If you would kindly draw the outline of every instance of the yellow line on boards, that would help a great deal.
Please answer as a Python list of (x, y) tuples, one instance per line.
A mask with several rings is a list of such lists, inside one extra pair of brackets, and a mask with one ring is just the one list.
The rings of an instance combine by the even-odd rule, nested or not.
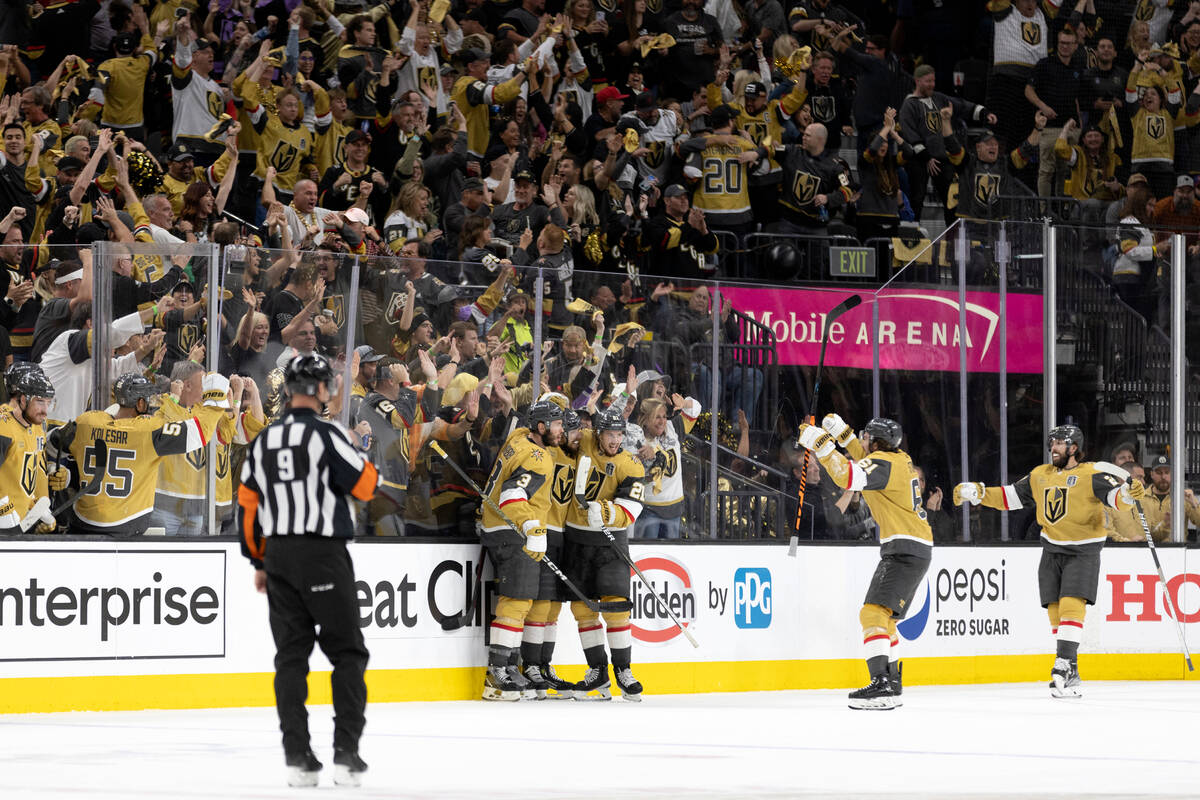
[[(83, 676), (52, 678), (0, 678), (0, 713), (249, 707), (274, 705), (272, 672), (155, 675)], [(855, 688), (867, 682), (865, 663), (859, 659), (658, 663), (634, 664), (634, 675), (645, 685), (647, 696), (662, 694)], [(903, 659), (905, 686), (1011, 682), (1038, 682), (1048, 680), (1053, 654), (980, 656)], [(369, 702), (463, 700), (478, 699), (483, 677), (483, 667), (367, 670)], [(1187, 673), (1182, 655), (1170, 653), (1144, 654), (1080, 654), (1082, 680), (1197, 680), (1197, 673)], [(309, 702), (330, 704), (329, 671), (309, 674)], [(579, 665), (555, 666), (566, 680), (581, 679), (584, 667)]]

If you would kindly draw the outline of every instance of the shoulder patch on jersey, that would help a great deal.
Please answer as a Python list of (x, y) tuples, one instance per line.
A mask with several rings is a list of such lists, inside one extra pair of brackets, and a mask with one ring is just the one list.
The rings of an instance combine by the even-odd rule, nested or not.
[(1109, 462), (1102, 461), (1094, 462), (1094, 468), (1099, 472), (1106, 473), (1119, 478), (1122, 482), (1128, 480), (1130, 476), (1129, 472), (1118, 466)]

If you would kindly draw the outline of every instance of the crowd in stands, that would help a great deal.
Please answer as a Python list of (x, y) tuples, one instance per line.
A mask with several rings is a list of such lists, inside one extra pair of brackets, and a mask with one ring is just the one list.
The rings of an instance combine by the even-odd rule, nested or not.
[[(1200, 256), (1200, 212), (1192, 178), (1200, 169), (1200, 4), (1183, 0), (997, 0), (857, 2), (830, 0), (343, 0), (38, 0), (3, 0), (0, 27), (0, 295), (0, 364), (39, 362), (58, 390), (47, 425), (65, 424), (87, 408), (91, 339), (79, 350), (96, 302), (111, 303), (111, 319), (138, 318), (143, 329), (110, 342), (122, 364), (156, 378), (175, 403), (201, 402), (198, 362), (238, 381), (238, 393), (265, 423), (281, 408), (280, 366), (297, 353), (318, 351), (352, 364), (351, 424), (400, 490), (375, 501), (365, 522), (377, 533), (472, 533), (471, 493), (422, 453), (423, 442), (436, 437), (483, 483), (497, 444), (534, 397), (554, 392), (585, 417), (610, 403), (626, 403), (627, 444), (659, 477), (644, 535), (680, 536), (682, 452), (700, 408), (710, 406), (711, 368), (698, 351), (741, 343), (744, 333), (728, 304), (714, 305), (705, 278), (754, 275), (735, 251), (741, 236), (761, 231), (813, 238), (843, 232), (863, 240), (894, 236), (931, 206), (948, 221), (1009, 218), (1015, 196), (1071, 197), (1099, 231), (1106, 276), (1124, 301), (1154, 322), (1159, 269), (1171, 229), (1190, 232), (1189, 255)], [(764, 374), (722, 363), (722, 416), (736, 423), (732, 441), (771, 424), (758, 409)], [(821, 502), (828, 538), (871, 537), (870, 512), (850, 492)], [(205, 353), (211, 281), (218, 283), (219, 353)], [(803, 469), (786, 446), (770, 456), (785, 490)], [(533, 331), (538, 314), (545, 337), (540, 387), (531, 386)], [(111, 269), (111, 297), (95, 297), (96, 269)], [(111, 260), (93, 263), (94, 242), (108, 243)], [(538, 273), (544, 278), (544, 307), (532, 304)], [(205, 243), (221, 247), (219, 260), (200, 254)]]

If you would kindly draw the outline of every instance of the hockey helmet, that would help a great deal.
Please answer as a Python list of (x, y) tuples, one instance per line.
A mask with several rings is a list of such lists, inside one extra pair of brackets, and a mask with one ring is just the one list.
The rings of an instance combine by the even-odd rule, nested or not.
[(323, 384), (332, 391), (334, 376), (333, 369), (328, 359), (319, 354), (314, 354), (296, 356), (289, 361), (285, 370), (285, 385), (288, 393), (313, 396), (317, 396), (319, 386)]
[(563, 422), (564, 432), (569, 433), (578, 430), (582, 427), (582, 422), (578, 413), (572, 409), (567, 409), (564, 411)]
[(873, 442), (878, 444), (881, 449), (888, 450), (895, 450), (899, 449), (903, 434), (900, 424), (890, 418), (876, 417), (870, 420), (863, 429), (863, 433)]
[(15, 374), (9, 384), (9, 395), (23, 395), (29, 397), (39, 397), (51, 399), (55, 396), (55, 390), (53, 385), (40, 367), (32, 364), (30, 368), (22, 369)]
[(532, 431), (536, 431), (536, 426), (540, 423), (550, 426), (552, 422), (564, 420), (564, 412), (562, 408), (553, 402), (543, 400), (539, 400), (529, 405), (525, 419), (526, 426)]
[(16, 361), (9, 366), (5, 372), (5, 386), (9, 396), (18, 393), (17, 387), (20, 376), (29, 371), (41, 371), (41, 367), (37, 364), (26, 361)]
[(113, 381), (112, 389), (114, 400), (119, 406), (126, 408), (135, 408), (139, 399), (145, 399), (149, 401), (156, 393), (155, 385), (140, 373), (130, 372), (119, 376)]
[(1049, 432), (1047, 442), (1047, 447), (1050, 447), (1054, 441), (1063, 441), (1069, 445), (1075, 444), (1079, 451), (1083, 451), (1084, 439), (1082, 431), (1079, 427), (1073, 424), (1064, 424), (1055, 427)]
[(626, 428), (626, 420), (621, 410), (614, 406), (610, 406), (597, 414), (593, 418), (593, 427), (597, 432), (610, 431), (619, 431), (624, 432)]

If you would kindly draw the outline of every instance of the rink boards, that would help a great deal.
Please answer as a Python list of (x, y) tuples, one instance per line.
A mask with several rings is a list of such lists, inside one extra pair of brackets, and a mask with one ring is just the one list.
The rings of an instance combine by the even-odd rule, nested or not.
[[(0, 712), (272, 705), (272, 646), (265, 597), (252, 590), (252, 571), (234, 542), (93, 543), (49, 541), (5, 543), (0, 574)], [(686, 623), (701, 646), (694, 650), (660, 612), (648, 589), (633, 581), (634, 671), (649, 694), (848, 687), (865, 681), (858, 611), (877, 558), (876, 546), (808, 546), (789, 559), (784, 545), (634, 545), (633, 554), (658, 596)], [(906, 684), (939, 684), (1039, 680), (1048, 674), (1053, 645), (1036, 586), (1037, 547), (940, 547), (900, 629)], [(361, 622), (371, 655), (368, 680), (372, 700), (463, 699), (477, 696), (485, 657), (483, 597), (471, 625), (450, 633), (441, 630), (440, 619), (460, 614), (481, 551), (473, 545), (370, 541), (353, 544)], [(1167, 616), (1152, 559), (1144, 546), (1105, 549), (1097, 604), (1089, 610), (1081, 648), (1080, 671), (1089, 679), (1179, 679), (1187, 676), (1174, 622)], [(1159, 550), (1190, 644), (1200, 630), (1200, 568), (1187, 572), (1183, 548)], [(579, 675), (583, 661), (569, 608), (563, 608), (555, 660), (566, 678)], [(328, 701), (328, 662), (317, 653), (310, 682), (313, 701)]]

